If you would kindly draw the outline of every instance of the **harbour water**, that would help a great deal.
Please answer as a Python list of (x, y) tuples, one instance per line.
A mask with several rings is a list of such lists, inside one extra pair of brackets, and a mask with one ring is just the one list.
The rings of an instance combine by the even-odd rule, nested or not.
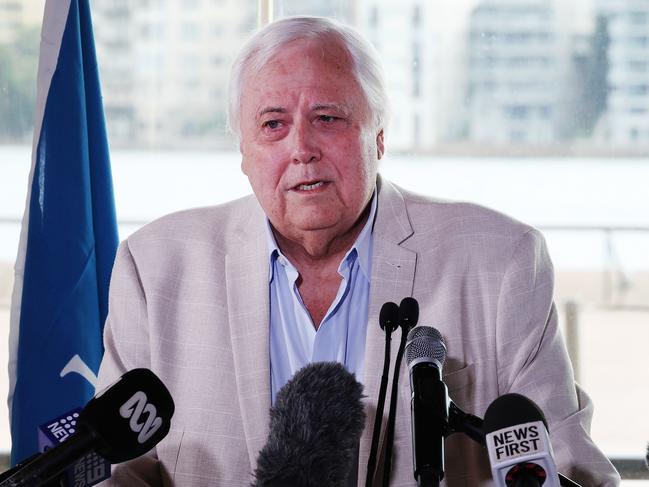
[[(649, 190), (649, 160), (639, 159), (519, 158), (482, 158), (422, 157), (388, 154), (380, 168), (381, 174), (405, 188), (440, 198), (471, 201), (497, 209), (544, 230), (556, 268), (583, 269), (602, 268), (612, 254), (625, 269), (649, 269)], [(190, 207), (217, 204), (250, 193), (248, 182), (240, 170), (240, 155), (235, 152), (189, 152), (115, 151), (111, 154), (117, 213), (120, 222), (120, 237), (124, 238), (140, 225), (166, 213)], [(0, 146), (0, 259), (14, 259), (19, 229), (17, 222), (23, 215), (30, 160), (30, 147)], [(604, 233), (591, 227), (635, 227), (626, 231), (615, 232), (609, 242), (604, 241)]]

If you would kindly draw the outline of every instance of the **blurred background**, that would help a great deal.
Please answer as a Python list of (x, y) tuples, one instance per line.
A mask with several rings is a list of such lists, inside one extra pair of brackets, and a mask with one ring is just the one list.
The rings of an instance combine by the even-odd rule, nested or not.
[[(110, 145), (120, 239), (160, 215), (183, 208), (219, 203), (249, 193), (247, 181), (240, 171), (237, 147), (225, 128), (227, 72), (238, 47), (257, 26), (262, 12), (277, 17), (299, 14), (330, 16), (354, 25), (377, 47), (385, 65), (392, 106), (391, 124), (386, 131), (387, 156), (380, 169), (385, 176), (408, 189), (443, 198), (474, 201), (499, 210), (539, 227), (546, 235), (556, 270), (556, 302), (578, 380), (595, 400), (593, 437), (629, 479), (646, 474), (642, 461), (649, 438), (649, 370), (641, 363), (649, 348), (649, 138), (649, 0), (211, 0), (95, 0), (91, 2)], [(13, 272), (30, 169), (38, 51), (44, 0), (0, 0), (0, 362), (6, 363)], [(8, 412), (0, 409), (0, 454), (10, 451)], [(0, 376), (0, 396), (7, 397), (7, 376)], [(649, 481), (624, 481), (629, 486), (649, 485)]]

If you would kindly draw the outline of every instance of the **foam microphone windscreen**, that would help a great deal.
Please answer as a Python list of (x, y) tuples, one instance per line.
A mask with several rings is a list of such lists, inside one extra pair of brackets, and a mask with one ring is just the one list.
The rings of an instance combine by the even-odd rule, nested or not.
[(399, 314), (398, 318), (400, 325), (404, 326), (406, 333), (416, 325), (418, 321), (419, 315), (419, 305), (416, 299), (409, 297), (404, 297), (399, 306)]
[(356, 457), (356, 450), (364, 427), (365, 415), (362, 403), (362, 386), (341, 364), (333, 362), (320, 362), (304, 366), (278, 393), (275, 404), (270, 412), (270, 431), (268, 440), (258, 457), (254, 486), (261, 487), (340, 487), (346, 485)]

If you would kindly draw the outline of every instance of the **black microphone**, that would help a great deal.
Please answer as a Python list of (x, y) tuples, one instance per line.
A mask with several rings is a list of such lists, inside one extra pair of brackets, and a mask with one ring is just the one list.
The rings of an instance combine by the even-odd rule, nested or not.
[[(61, 476), (62, 485), (72, 485), (76, 487), (90, 487), (111, 477), (111, 463), (92, 451), (72, 464)], [(77, 430), (77, 420), (83, 408), (78, 407), (47, 421), (38, 427), (38, 443), (40, 452), (44, 452), (65, 441)]]
[(395, 363), (393, 374), (390, 407), (386, 429), (386, 439), (385, 456), (383, 472), (383, 487), (388, 487), (390, 481), (392, 462), (392, 457), (397, 409), (398, 385), (402, 359), (405, 349), (407, 333), (417, 324), (419, 313), (419, 306), (417, 300), (411, 297), (406, 297), (401, 300), (399, 307), (398, 320), (401, 331), (401, 337)]
[(120, 379), (91, 399), (76, 419), (76, 431), (64, 442), (44, 452), (13, 475), (0, 483), (0, 487), (34, 487), (41, 486), (64, 470), (73, 463), (90, 452), (96, 452), (111, 463), (118, 463), (135, 458), (147, 452), (166, 436), (170, 428), (170, 421), (174, 411), (174, 403), (167, 388), (153, 372), (147, 369), (135, 369), (125, 373)]
[(270, 429), (268, 441), (258, 456), (253, 487), (341, 487), (347, 484), (357, 456), (357, 449), (364, 426), (365, 414), (361, 400), (363, 387), (339, 362), (319, 362), (310, 364), (298, 371), (291, 380), (279, 390), (275, 404), (270, 411)]
[(558, 473), (554, 460), (547, 429), (547, 422), (541, 410), (533, 401), (519, 394), (511, 393), (502, 396), (493, 401), (485, 413), (484, 426), (486, 441), (494, 482), (499, 487), (545, 487), (574, 486), (578, 487), (577, 483)]
[(406, 297), (401, 300), (399, 307), (399, 312), (398, 316), (399, 324), (406, 333), (406, 335), (417, 324), (419, 317), (419, 305), (417, 299), (410, 297)]
[(430, 326), (419, 326), (412, 329), (408, 335), (406, 347), (406, 358), (410, 374), (410, 382), (412, 394), (411, 403), (411, 417), (414, 477), (420, 487), (437, 486), (444, 476), (444, 439), (447, 433), (449, 404), (447, 388), (442, 379), (442, 369), (446, 356), (446, 347), (439, 331)]
[(379, 325), (386, 335), (384, 354), (383, 368), (380, 385), (370, 451), (368, 459), (366, 479), (366, 487), (371, 487), (373, 482), (375, 473), (382, 419), (385, 403), (390, 363), (390, 353), (391, 335), (393, 331), (397, 329), (399, 318), (399, 306), (393, 302), (385, 302), (381, 308), (379, 318)]

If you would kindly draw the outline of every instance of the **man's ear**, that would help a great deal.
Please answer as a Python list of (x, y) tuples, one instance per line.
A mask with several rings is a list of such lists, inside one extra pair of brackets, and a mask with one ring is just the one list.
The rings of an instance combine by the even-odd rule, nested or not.
[(384, 151), (384, 132), (382, 128), (378, 133), (376, 139), (377, 153), (377, 157), (379, 160), (383, 157)]
[(241, 155), (241, 159), (240, 168), (243, 174), (246, 175), (247, 175), (245, 167), (245, 162), (244, 164), (245, 159), (243, 153), (243, 144), (241, 140), (239, 142), (239, 151)]

